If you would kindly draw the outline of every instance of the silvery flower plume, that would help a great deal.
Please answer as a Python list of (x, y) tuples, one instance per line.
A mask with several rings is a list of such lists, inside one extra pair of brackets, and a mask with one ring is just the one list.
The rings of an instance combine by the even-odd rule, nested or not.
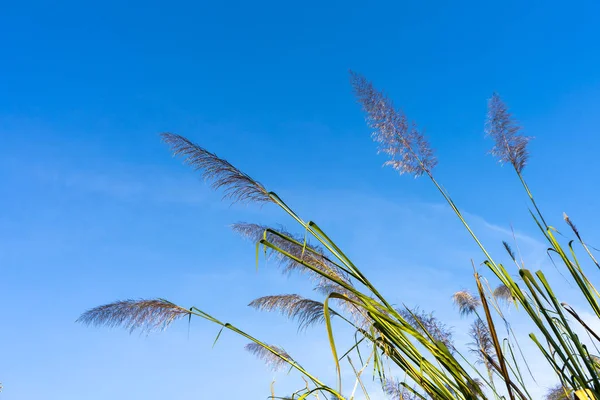
[(574, 397), (570, 394), (571, 390), (567, 389), (566, 389), (560, 384), (557, 385), (549, 389), (545, 395), (544, 400), (570, 400)]
[(394, 378), (387, 378), (383, 383), (383, 390), (386, 395), (392, 400), (416, 400), (426, 398), (413, 392), (406, 387), (398, 380)]
[[(274, 245), (309, 265), (320, 271), (326, 275), (343, 281), (351, 285), (350, 279), (346, 272), (341, 269), (328, 258), (326, 256), (322, 248), (305, 242), (303, 237), (287, 232), (284, 228), (276, 229), (263, 225), (241, 222), (232, 225), (232, 229), (239, 234), (251, 240), (252, 242), (257, 243), (264, 238), (266, 233), (266, 239)], [(309, 269), (305, 266), (291, 258), (277, 251), (272, 251), (268, 254), (275, 259), (280, 265), (285, 273), (289, 273), (296, 271), (303, 273), (309, 273), (314, 280), (318, 283), (330, 281), (326, 278)], [(267, 230), (275, 231), (284, 236), (295, 240), (297, 243), (286, 239)]]
[(257, 202), (270, 202), (272, 200), (268, 192), (263, 185), (235, 167), (226, 160), (219, 158), (216, 154), (212, 153), (183, 137), (172, 133), (163, 133), (161, 135), (164, 142), (170, 146), (174, 156), (182, 156), (185, 163), (191, 166), (198, 171), (202, 171), (203, 178), (212, 182), (211, 186), (214, 190), (224, 188), (224, 198), (228, 198), (236, 202), (244, 202), (248, 201)]
[(511, 291), (509, 287), (504, 284), (501, 284), (495, 288), (493, 292), (493, 295), (496, 299), (505, 301), (506, 303), (511, 302), (515, 299), (513, 299)]
[[(252, 301), (249, 306), (262, 311), (277, 311), (291, 319), (296, 319), (298, 323), (298, 329), (303, 330), (313, 325), (325, 322), (324, 307), (324, 303), (314, 300), (305, 298), (296, 294), (291, 294), (287, 295), (276, 295), (260, 297)], [(338, 315), (335, 311), (330, 310), (332, 316)]]
[(527, 149), (527, 145), (531, 138), (520, 134), (521, 128), (516, 122), (509, 112), (507, 107), (498, 94), (494, 93), (488, 102), (488, 112), (485, 127), (485, 133), (495, 141), (491, 154), (498, 158), (501, 163), (511, 163), (518, 173), (521, 173), (527, 162), (529, 155)]
[(118, 301), (93, 308), (87, 311), (76, 320), (87, 325), (114, 327), (123, 327), (127, 329), (131, 332), (138, 330), (148, 333), (158, 330), (162, 330), (169, 326), (174, 320), (191, 315), (190, 311), (163, 299), (129, 300)]
[(575, 225), (566, 213), (563, 213), (563, 218), (568, 225), (572, 230), (579, 240), (582, 240), (579, 232), (576, 226)]
[(481, 306), (481, 301), (479, 297), (475, 296), (466, 290), (460, 290), (452, 295), (453, 301), (458, 308), (461, 316), (467, 316), (473, 313), (475, 313), (478, 307)]
[(470, 347), (469, 351), (475, 355), (478, 363), (484, 364), (489, 371), (492, 367), (492, 362), (496, 362), (497, 358), (490, 331), (485, 322), (478, 317), (472, 324), (468, 334), (473, 340), (473, 342), (469, 343)]
[(502, 241), (502, 243), (505, 249), (508, 253), (512, 260), (515, 262), (517, 261), (516, 256), (514, 252), (510, 246), (506, 241)]
[(397, 309), (398, 313), (414, 328), (424, 336), (431, 335), (432, 338), (443, 343), (453, 353), (455, 348), (454, 346), (452, 330), (431, 313), (424, 312), (417, 307), (410, 309)]
[(250, 343), (245, 346), (246, 350), (253, 354), (257, 357), (264, 361), (271, 369), (275, 371), (280, 369), (288, 365), (290, 361), (293, 362), (293, 360), (289, 354), (283, 349), (276, 346), (268, 346), (268, 348), (256, 343)]
[(373, 130), (372, 137), (374, 141), (378, 143), (378, 149), (380, 153), (386, 153), (390, 159), (383, 165), (388, 165), (397, 170), (401, 174), (407, 173), (417, 177), (425, 173), (429, 174), (436, 165), (437, 161), (429, 144), (414, 123), (408, 121), (406, 116), (401, 110), (395, 109), (393, 102), (383, 93), (379, 91), (365, 78), (359, 74), (351, 72), (351, 81), (355, 94), (365, 113), (367, 123)]
[[(360, 326), (366, 326), (367, 322), (363, 311), (351, 302), (358, 300), (352, 292), (336, 282), (340, 281), (349, 286), (354, 285), (346, 272), (327, 257), (322, 248), (304, 242), (303, 238), (297, 235), (293, 235), (282, 228), (278, 229), (269, 228), (268, 226), (250, 223), (236, 223), (231, 226), (234, 231), (256, 243), (263, 239), (267, 231), (266, 239), (274, 245), (323, 273), (323, 276), (291, 258), (277, 251), (272, 250), (267, 254), (278, 263), (284, 273), (300, 272), (308, 274), (315, 285), (315, 291), (327, 296), (335, 292), (346, 297), (351, 301), (345, 301), (341, 299), (335, 300), (345, 311), (349, 312)], [(293, 239), (300, 244), (285, 239), (267, 230), (275, 231), (284, 236)]]
[[(309, 243), (305, 243), (303, 238), (297, 235), (293, 235), (282, 228), (276, 229), (263, 225), (248, 223), (237, 223), (232, 225), (233, 230), (257, 244), (262, 239), (267, 231), (266, 237), (269, 242), (319, 271), (324, 274), (322, 275), (312, 270), (305, 265), (277, 251), (272, 250), (268, 253), (269, 257), (275, 260), (285, 274), (296, 272), (308, 274), (315, 285), (314, 289), (323, 295), (328, 296), (335, 293), (345, 296), (349, 301), (337, 298), (336, 303), (343, 309), (351, 314), (355, 322), (360, 326), (367, 326), (368, 322), (364, 311), (355, 305), (353, 301), (358, 302), (357, 298), (352, 292), (337, 282), (343, 282), (349, 286), (354, 286), (348, 274), (325, 255), (323, 249)], [(285, 239), (271, 232), (267, 232), (268, 229), (295, 240), (300, 244)]]

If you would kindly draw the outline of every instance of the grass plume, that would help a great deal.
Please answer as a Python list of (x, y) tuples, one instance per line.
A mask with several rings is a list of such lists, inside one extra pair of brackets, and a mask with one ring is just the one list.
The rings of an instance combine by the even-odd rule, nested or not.
[(423, 396), (415, 393), (409, 389), (396, 379), (389, 378), (384, 382), (383, 389), (385, 394), (392, 400), (416, 400), (423, 399)]
[(191, 166), (197, 171), (201, 171), (202, 175), (205, 180), (212, 181), (211, 187), (216, 190), (222, 188), (224, 191), (224, 198), (230, 199), (234, 202), (256, 202), (260, 203), (269, 202), (273, 202), (264, 186), (225, 160), (183, 137), (179, 135), (171, 133), (162, 133), (162, 139), (171, 149), (174, 156), (179, 156), (183, 157), (185, 163)]
[(76, 321), (87, 325), (113, 327), (123, 327), (131, 332), (138, 330), (149, 333), (153, 331), (163, 330), (167, 327), (174, 321), (180, 318), (191, 315), (188, 309), (183, 308), (163, 299), (122, 300), (103, 305), (90, 309), (82, 314)]
[(411, 309), (399, 309), (398, 312), (406, 321), (418, 331), (425, 335), (431, 336), (434, 340), (441, 341), (450, 351), (454, 351), (453, 335), (452, 330), (445, 324), (431, 313), (425, 312), (416, 307)]
[(390, 166), (402, 174), (406, 173), (416, 177), (429, 172), (438, 164), (434, 153), (428, 142), (414, 123), (410, 122), (401, 110), (396, 109), (392, 101), (382, 92), (377, 90), (369, 80), (357, 73), (351, 71), (351, 81), (357, 100), (361, 104), (366, 116), (367, 123), (373, 130), (372, 137), (379, 147), (379, 152), (387, 155), (389, 159), (384, 165)]
[(475, 296), (466, 290), (462, 290), (454, 293), (452, 297), (455, 304), (458, 308), (461, 315), (466, 316), (476, 312), (477, 308), (481, 305), (481, 301), (479, 297)]
[(497, 93), (494, 93), (488, 102), (488, 112), (485, 127), (485, 133), (493, 139), (495, 143), (491, 151), (492, 155), (498, 158), (501, 163), (508, 163), (512, 164), (518, 173), (521, 173), (527, 162), (529, 155), (527, 149), (527, 145), (531, 138), (520, 134), (521, 128), (512, 117), (506, 105)]
[[(324, 303), (314, 300), (308, 299), (296, 294), (290, 294), (288, 295), (276, 295), (260, 297), (252, 301), (249, 306), (262, 311), (279, 312), (291, 319), (297, 320), (299, 331), (313, 325), (324, 323), (325, 319), (324, 314)], [(330, 310), (332, 315), (337, 315), (336, 311)]]
[(493, 292), (493, 296), (497, 299), (502, 300), (506, 302), (512, 302), (513, 298), (509, 287), (503, 284), (500, 284), (495, 288)]
[(276, 371), (281, 369), (289, 364), (288, 360), (292, 361), (292, 359), (288, 353), (283, 349), (279, 347), (275, 346), (271, 346), (266, 347), (262, 345), (255, 343), (248, 343), (245, 347), (245, 349), (257, 357), (265, 362), (272, 370)]
[(548, 390), (544, 398), (544, 400), (569, 400), (573, 399), (573, 396), (569, 394), (567, 390), (561, 385), (556, 385)]
[(582, 240), (580, 235), (579, 232), (579, 231), (575, 225), (566, 213), (563, 213), (563, 219), (572, 230), (576, 236), (579, 240)]
[(488, 369), (492, 368), (489, 359), (488, 361), (488, 356), (492, 358), (495, 362), (496, 357), (493, 343), (489, 329), (485, 322), (481, 318), (477, 318), (472, 324), (468, 335), (474, 340), (470, 344), (471, 348), (470, 350), (477, 358), (479, 363), (485, 364)]
[[(263, 225), (248, 223), (237, 223), (232, 225), (233, 230), (243, 236), (255, 243), (259, 243), (263, 239), (268, 241), (284, 251), (321, 271), (327, 275), (343, 281), (349, 284), (350, 280), (347, 273), (329, 259), (324, 253), (323, 249), (306, 242), (302, 237), (290, 233), (283, 229), (276, 229)], [(284, 273), (297, 272), (310, 274), (312, 278), (316, 280), (317, 284), (330, 281), (291, 258), (277, 251), (271, 251), (269, 255), (275, 258)]]

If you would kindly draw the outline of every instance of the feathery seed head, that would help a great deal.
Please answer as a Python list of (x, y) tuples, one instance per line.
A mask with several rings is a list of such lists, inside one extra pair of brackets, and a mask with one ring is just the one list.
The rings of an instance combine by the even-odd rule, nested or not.
[(115, 327), (121, 326), (127, 329), (131, 332), (138, 329), (143, 332), (149, 333), (153, 331), (166, 329), (173, 321), (182, 317), (190, 315), (190, 311), (165, 300), (161, 299), (155, 299), (145, 300), (128, 300), (120, 301), (96, 307), (86, 311), (76, 320), (87, 325)]
[(529, 155), (527, 149), (527, 145), (531, 138), (520, 134), (521, 128), (514, 120), (509, 112), (507, 107), (498, 94), (494, 93), (488, 102), (488, 112), (485, 127), (485, 133), (493, 139), (495, 143), (490, 153), (494, 156), (498, 158), (501, 163), (511, 163), (517, 172), (521, 173), (527, 162)]
[(516, 257), (514, 252), (510, 246), (506, 241), (504, 241), (502, 242), (505, 249), (508, 253), (512, 260), (516, 262)]
[(470, 343), (471, 347), (470, 351), (477, 356), (479, 363), (485, 364), (489, 369), (490, 363), (488, 357), (495, 361), (496, 359), (496, 354), (492, 338), (488, 327), (484, 321), (478, 318), (472, 323), (469, 334), (474, 341)]
[[(265, 311), (277, 311), (291, 319), (297, 319), (298, 323), (298, 329), (302, 330), (308, 327), (325, 321), (324, 312), (324, 304), (318, 301), (308, 299), (296, 294), (288, 295), (277, 295), (260, 297), (252, 301), (248, 306)], [(336, 311), (330, 310), (331, 315), (337, 315)]]
[[(305, 265), (276, 250), (270, 250), (268, 256), (273, 258), (279, 265), (284, 273), (298, 272), (308, 274), (315, 283), (315, 290), (326, 296), (334, 292), (342, 295), (353, 301), (357, 300), (353, 293), (337, 282), (343, 282), (349, 286), (353, 286), (351, 279), (348, 274), (329, 259), (321, 248), (308, 243), (304, 244), (304, 238), (292, 234), (283, 229), (275, 229), (262, 225), (247, 223), (232, 224), (232, 229), (247, 238), (256, 243), (265, 238), (270, 243), (323, 273), (322, 275), (312, 270)], [(363, 311), (351, 302), (340, 299), (335, 299), (341, 308), (350, 313), (358, 324), (362, 326), (368, 324)], [(288, 240), (287, 236), (295, 241)], [(278, 234), (271, 232), (275, 230)]]
[(572, 390), (564, 388), (560, 383), (548, 390), (544, 398), (546, 400), (570, 400), (574, 398), (571, 394)]
[(390, 399), (395, 400), (415, 400), (422, 399), (423, 397), (414, 393), (405, 386), (407, 384), (395, 379), (387, 378), (383, 383), (383, 391)]
[(275, 371), (280, 369), (284, 367), (290, 363), (286, 360), (293, 361), (289, 354), (283, 349), (279, 347), (275, 346), (270, 346), (266, 347), (254, 342), (246, 345), (245, 348), (248, 351), (265, 362), (271, 369)]
[(225, 189), (223, 198), (228, 198), (234, 202), (273, 202), (264, 186), (241, 171), (225, 160), (197, 145), (182, 136), (170, 133), (162, 133), (162, 138), (165, 143), (170, 146), (174, 156), (182, 156), (185, 163), (191, 166), (196, 170), (202, 172), (203, 178), (212, 182), (211, 187), (216, 190), (221, 188)]
[(379, 147), (379, 152), (388, 155), (389, 159), (384, 165), (389, 165), (401, 174), (407, 173), (417, 177), (425, 173), (430, 173), (437, 163), (434, 153), (426, 139), (413, 122), (409, 122), (403, 111), (395, 109), (393, 102), (383, 93), (379, 91), (365, 77), (351, 71), (351, 83), (358, 101), (366, 114), (366, 122), (373, 130), (372, 137)]
[(500, 284), (499, 286), (495, 288), (493, 292), (493, 296), (497, 299), (502, 300), (506, 302), (510, 302), (514, 300), (513, 299), (511, 291), (509, 287), (504, 284)]
[[(338, 279), (350, 284), (350, 279), (347, 273), (334, 264), (331, 260), (326, 257), (322, 248), (305, 242), (303, 238), (288, 232), (284, 229), (275, 229), (262, 225), (247, 223), (237, 223), (232, 225), (232, 229), (238, 233), (256, 243), (264, 239), (280, 249), (329, 276), (335, 279)], [(288, 273), (296, 271), (303, 273), (307, 273), (316, 280), (316, 284), (330, 282), (327, 278), (311, 270), (299, 262), (278, 251), (271, 250), (269, 256), (273, 256), (282, 268), (284, 273)], [(279, 233), (275, 235), (271, 230)]]
[(451, 329), (449, 328), (441, 321), (431, 313), (425, 312), (416, 307), (412, 309), (397, 309), (398, 312), (411, 326), (424, 335), (430, 335), (435, 341), (440, 341), (452, 352), (454, 352), (453, 334)]
[(573, 231), (579, 240), (580, 239), (581, 239), (578, 229), (566, 213), (563, 213), (563, 217), (565, 221)]
[(481, 305), (481, 300), (476, 296), (472, 295), (469, 291), (465, 290), (457, 291), (453, 296), (453, 300), (455, 304), (459, 309), (459, 311), (462, 316), (466, 316), (471, 314), (475, 312), (477, 308)]

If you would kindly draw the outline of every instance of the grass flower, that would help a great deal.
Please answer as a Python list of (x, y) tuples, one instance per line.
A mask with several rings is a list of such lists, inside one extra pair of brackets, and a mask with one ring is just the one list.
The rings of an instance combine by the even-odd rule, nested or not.
[(527, 162), (529, 155), (527, 149), (527, 145), (531, 138), (520, 134), (521, 128), (516, 122), (509, 112), (507, 107), (498, 94), (494, 93), (488, 102), (488, 112), (485, 127), (485, 133), (493, 139), (495, 143), (491, 151), (492, 155), (498, 158), (501, 163), (511, 163), (520, 175)]
[(114, 327), (123, 327), (127, 329), (131, 332), (138, 330), (149, 333), (157, 330), (163, 330), (169, 326), (172, 322), (180, 318), (191, 315), (188, 309), (183, 308), (163, 299), (155, 299), (145, 300), (128, 300), (118, 301), (93, 308), (87, 311), (80, 316), (77, 321), (88, 325)]
[(191, 166), (197, 171), (201, 171), (204, 179), (211, 181), (213, 189), (224, 189), (224, 197), (233, 200), (233, 202), (271, 202), (272, 200), (267, 191), (260, 183), (254, 180), (248, 175), (244, 173), (225, 160), (197, 145), (182, 136), (170, 133), (162, 133), (162, 138), (165, 143), (170, 146), (174, 156), (182, 156), (185, 163)]
[(383, 93), (379, 91), (365, 77), (351, 71), (351, 81), (355, 94), (365, 113), (367, 124), (373, 129), (372, 138), (379, 146), (379, 152), (388, 155), (389, 159), (384, 165), (390, 166), (402, 174), (406, 173), (417, 177), (425, 173), (430, 173), (437, 163), (433, 151), (425, 138), (414, 123), (410, 122), (402, 111), (395, 108), (393, 102)]

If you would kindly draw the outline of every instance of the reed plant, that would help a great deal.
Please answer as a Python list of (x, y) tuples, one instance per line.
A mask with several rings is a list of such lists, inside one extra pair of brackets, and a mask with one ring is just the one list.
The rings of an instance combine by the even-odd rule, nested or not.
[[(351, 72), (350, 80), (379, 152), (387, 156), (386, 164), (402, 174), (429, 179), (481, 252), (474, 255), (473, 292), (462, 290), (454, 294), (453, 299), (462, 315), (472, 319), (469, 332), (472, 342), (463, 348), (454, 344), (451, 330), (435, 315), (415, 308), (398, 308), (393, 301), (378, 290), (368, 278), (369, 267), (356, 265), (320, 225), (298, 213), (273, 191), (210, 151), (177, 134), (165, 133), (161, 137), (173, 153), (198, 172), (231, 202), (268, 204), (280, 208), (290, 219), (295, 227), (292, 231), (251, 223), (233, 224), (234, 231), (253, 241), (257, 257), (262, 253), (278, 264), (283, 272), (297, 271), (311, 282), (320, 298), (308, 298), (295, 294), (271, 295), (254, 299), (249, 305), (259, 310), (277, 312), (295, 321), (302, 330), (315, 324), (324, 325), (337, 375), (334, 381), (323, 381), (282, 348), (268, 344), (245, 330), (216, 318), (200, 308), (176, 305), (164, 299), (118, 301), (90, 309), (77, 320), (88, 325), (120, 326), (130, 330), (154, 331), (164, 329), (176, 320), (200, 317), (249, 340), (246, 349), (274, 367), (286, 367), (302, 376), (307, 384), (287, 397), (270, 397), (303, 400), (310, 397), (332, 399), (371, 398), (362, 377), (368, 366), (385, 392), (394, 399), (480, 399), (531, 399), (524, 374), (536, 375), (523, 355), (522, 347), (535, 347), (555, 373), (557, 385), (548, 392), (547, 399), (600, 399), (600, 359), (578, 333), (586, 332), (595, 348), (600, 336), (581, 315), (583, 311), (600, 319), (600, 295), (584, 271), (584, 265), (576, 252), (582, 252), (591, 267), (600, 268), (592, 250), (566, 214), (564, 220), (574, 239), (569, 240), (547, 221), (525, 179), (524, 171), (527, 164), (529, 137), (525, 136), (501, 98), (495, 93), (489, 100), (485, 132), (494, 142), (490, 153), (504, 164), (510, 165), (530, 204), (530, 215), (548, 247), (548, 256), (571, 280), (586, 308), (577, 310), (562, 300), (542, 271), (529, 271), (508, 244), (503, 243), (511, 264), (505, 266), (494, 258), (435, 174), (437, 163), (434, 151), (420, 129), (381, 91), (361, 75)], [(507, 303), (529, 319), (531, 332), (527, 343), (519, 343), (505, 311)], [(353, 335), (351, 348), (338, 348), (337, 333), (331, 324), (334, 318), (349, 326)], [(342, 368), (347, 360), (357, 380), (352, 387), (342, 387)]]

